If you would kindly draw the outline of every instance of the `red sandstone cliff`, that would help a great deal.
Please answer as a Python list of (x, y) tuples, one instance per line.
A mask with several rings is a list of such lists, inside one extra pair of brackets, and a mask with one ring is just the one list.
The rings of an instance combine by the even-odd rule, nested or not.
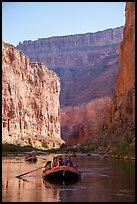
[(120, 66), (116, 79), (115, 91), (115, 95), (113, 99), (113, 103), (111, 104), (110, 111), (110, 119), (108, 116), (108, 125), (112, 125), (117, 121), (132, 123), (135, 123), (135, 3), (133, 2), (127, 2), (126, 7), (126, 20), (124, 29), (123, 40), (120, 44), (119, 49), (119, 60)]
[[(107, 147), (111, 147), (118, 143), (121, 144), (126, 142), (134, 144), (135, 132), (134, 133), (135, 125), (135, 2), (127, 2), (126, 7), (126, 20), (124, 29), (123, 40), (120, 44), (119, 49), (119, 70), (116, 78), (115, 91), (113, 99), (108, 100), (101, 108), (99, 112), (98, 108), (97, 108), (99, 104), (97, 99), (92, 107), (88, 106), (88, 112), (90, 116), (85, 118), (85, 115), (87, 112), (85, 107), (84, 114), (83, 115), (82, 108), (79, 107), (79, 112), (81, 112), (81, 115), (76, 112), (74, 107), (69, 115), (72, 121), (72, 125), (68, 129), (67, 126), (63, 126), (63, 128), (66, 127), (66, 130), (73, 132), (72, 136), (73, 141), (70, 139), (69, 143), (74, 144), (83, 143), (89, 140), (92, 145), (97, 147), (109, 145)], [(77, 116), (77, 122), (82, 119), (82, 114), (83, 116), (83, 121), (75, 126), (76, 122), (72, 119)], [(98, 117), (96, 118), (94, 114), (90, 111), (93, 109), (95, 113)], [(87, 122), (89, 117), (89, 123), (84, 123), (84, 117)], [(74, 128), (74, 132), (70, 130)], [(97, 122), (100, 118), (100, 123)]]
[(118, 73), (116, 79), (115, 89), (115, 93), (110, 105), (105, 114), (105, 118), (104, 123), (103, 130), (99, 136), (99, 140), (98, 143), (107, 145), (111, 146), (111, 147), (116, 145), (114, 144), (124, 144), (126, 143), (134, 145), (135, 139), (135, 3), (133, 2), (127, 2), (126, 5), (126, 20), (124, 29), (123, 40), (120, 44), (119, 49), (119, 63), (120, 65)]
[(61, 130), (63, 138), (65, 141), (67, 145), (77, 144), (84, 143), (91, 138), (93, 140), (94, 136), (96, 139), (96, 137), (98, 133), (102, 127), (104, 120), (104, 114), (106, 110), (107, 106), (110, 102), (111, 99), (108, 97), (103, 97), (105, 98), (101, 98), (90, 101), (90, 102), (73, 107), (65, 107), (61, 109)]
[(29, 58), (24, 55), (24, 53), (18, 50), (13, 46), (9, 44), (3, 42), (2, 45), (2, 142), (5, 143), (19, 144), (24, 143), (29, 144), (34, 147), (40, 147), (38, 146), (48, 147), (58, 147), (64, 142), (60, 137), (60, 106), (59, 102), (60, 88), (60, 80), (54, 72), (49, 70), (44, 64), (40, 63), (34, 63), (30, 62)]

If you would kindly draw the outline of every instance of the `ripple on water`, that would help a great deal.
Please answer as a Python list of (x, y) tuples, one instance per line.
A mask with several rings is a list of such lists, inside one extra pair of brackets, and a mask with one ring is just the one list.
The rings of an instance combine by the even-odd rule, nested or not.
[(108, 175), (106, 174), (100, 174), (101, 177), (108, 177)]
[(129, 192), (129, 190), (127, 189), (120, 189), (122, 190), (118, 190), (120, 191), (114, 195), (121, 196), (131, 197), (133, 196), (128, 194)]
[(96, 173), (93, 172), (85, 172), (81, 173), (81, 178), (93, 175)]
[(72, 188), (62, 188), (58, 190), (63, 191), (75, 191), (79, 189), (74, 188), (76, 189)]
[(128, 192), (130, 191), (126, 189), (123, 189), (119, 190), (119, 192)]

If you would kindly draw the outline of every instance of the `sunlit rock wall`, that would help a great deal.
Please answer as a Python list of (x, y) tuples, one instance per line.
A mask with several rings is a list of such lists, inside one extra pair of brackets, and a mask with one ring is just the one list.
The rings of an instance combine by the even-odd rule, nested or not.
[(32, 146), (37, 147), (43, 146), (44, 147), (58, 147), (64, 142), (60, 137), (60, 106), (59, 102), (60, 90), (60, 80), (57, 76), (53, 71), (48, 70), (47, 66), (41, 63), (36, 63), (30, 62), (29, 58), (25, 56), (23, 52), (18, 50), (13, 45), (7, 44), (3, 42), (2, 45), (2, 142), (4, 143), (21, 144), (26, 143)]

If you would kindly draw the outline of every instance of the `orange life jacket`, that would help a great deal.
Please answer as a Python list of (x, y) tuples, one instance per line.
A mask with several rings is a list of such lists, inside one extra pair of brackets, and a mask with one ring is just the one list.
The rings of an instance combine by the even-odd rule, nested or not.
[(52, 166), (52, 167), (56, 167), (58, 165), (57, 161), (53, 161)]
[(70, 167), (71, 165), (70, 161), (68, 161), (67, 166)]

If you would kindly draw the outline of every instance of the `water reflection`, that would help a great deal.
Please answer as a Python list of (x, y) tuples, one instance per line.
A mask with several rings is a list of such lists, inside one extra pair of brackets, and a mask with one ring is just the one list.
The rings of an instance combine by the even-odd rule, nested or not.
[[(73, 162), (78, 165), (78, 167), (81, 172), (81, 179), (76, 181), (69, 180), (67, 183), (62, 181), (48, 181), (42, 179), (42, 174), (43, 168), (29, 174), (25, 175), (21, 178), (15, 178), (16, 176), (21, 174), (38, 168), (44, 166), (45, 161), (41, 159), (36, 162), (38, 163), (26, 163), (23, 159), (23, 157), (18, 158), (18, 160), (15, 158), (3, 158), (2, 163), (2, 201), (5, 202), (67, 202), (65, 201), (74, 202), (131, 202), (135, 201), (135, 162), (133, 161), (116, 160), (107, 158), (107, 159), (100, 158), (99, 156), (92, 156), (88, 157), (85, 155), (78, 155), (73, 158)], [(50, 161), (54, 155), (40, 156)]]
[(61, 179), (57, 180), (53, 179), (55, 180), (49, 179), (43, 179), (43, 183), (45, 184), (45, 188), (46, 187), (56, 188), (66, 186), (77, 183), (79, 180), (78, 179), (68, 180), (63, 180)]

